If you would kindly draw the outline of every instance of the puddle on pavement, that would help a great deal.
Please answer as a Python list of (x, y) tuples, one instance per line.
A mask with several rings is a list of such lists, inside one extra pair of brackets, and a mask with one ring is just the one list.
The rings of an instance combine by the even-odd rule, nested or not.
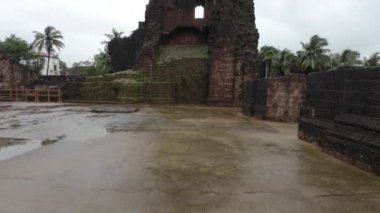
[(41, 141), (35, 140), (15, 139), (0, 138), (0, 162), (27, 153), (35, 150), (41, 147)]

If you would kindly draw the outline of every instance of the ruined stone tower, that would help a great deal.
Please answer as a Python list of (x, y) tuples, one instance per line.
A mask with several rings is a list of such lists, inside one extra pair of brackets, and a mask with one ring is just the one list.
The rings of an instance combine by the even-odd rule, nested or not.
[[(132, 33), (131, 37), (110, 41), (109, 48), (114, 72), (129, 69), (144, 69), (148, 75), (157, 75), (161, 73), (170, 72), (167, 76), (182, 75), (175, 79), (183, 82), (184, 76), (198, 71), (197, 66), (204, 74), (206, 81), (200, 77), (198, 83), (184, 82), (195, 87), (206, 88), (205, 102), (214, 105), (232, 106), (238, 104), (241, 93), (241, 85), (246, 75), (255, 76), (258, 40), (259, 36), (255, 25), (254, 4), (252, 0), (150, 0), (147, 6), (145, 22), (141, 22), (138, 29)], [(183, 96), (198, 96), (193, 92), (183, 92), (177, 92)], [(195, 11), (200, 8), (204, 14), (197, 18)], [(191, 76), (192, 82), (197, 77)], [(177, 87), (184, 88), (181, 85)]]

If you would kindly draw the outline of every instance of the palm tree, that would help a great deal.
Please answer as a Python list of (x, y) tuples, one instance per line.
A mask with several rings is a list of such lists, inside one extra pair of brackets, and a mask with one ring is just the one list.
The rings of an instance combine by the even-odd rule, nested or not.
[(290, 50), (286, 49), (280, 51), (277, 57), (277, 63), (276, 65), (277, 75), (281, 76), (285, 76), (287, 74), (291, 73), (292, 69), (293, 67), (294, 69), (294, 65), (296, 62), (296, 57)]
[(345, 49), (341, 54), (337, 53), (333, 54), (330, 55), (330, 64), (332, 68), (342, 67), (349, 66), (353, 66), (362, 64), (362, 62), (360, 59), (360, 54), (359, 52), (348, 49)]
[(265, 60), (272, 60), (277, 57), (280, 51), (280, 50), (272, 46), (266, 46), (268, 45), (261, 47), (260, 52), (260, 56)]
[(272, 77), (279, 76), (284, 76), (292, 72), (297, 72), (299, 69), (299, 67), (296, 55), (288, 49), (285, 49), (281, 50), (276, 48), (272, 46), (263, 46), (260, 50), (260, 57), (266, 62), (266, 66), (271, 70), (271, 75)]
[(328, 42), (327, 39), (319, 37), (318, 35), (314, 35), (310, 40), (308, 43), (305, 43), (301, 42), (302, 48), (302, 50), (297, 52), (298, 55), (301, 59), (301, 68), (308, 73), (312, 71), (316, 71), (323, 70), (329, 62), (329, 56), (326, 54), (330, 52), (330, 50), (326, 48), (328, 46)]
[(380, 66), (380, 52), (375, 52), (377, 53), (372, 54), (370, 58), (368, 59), (365, 58), (364, 61), (364, 65), (367, 67), (371, 67)]
[(104, 34), (108, 39), (108, 41), (102, 41), (103, 46), (104, 45), (107, 45), (109, 42), (110, 41), (114, 39), (118, 39), (123, 37), (121, 36), (125, 33), (121, 31), (120, 32), (114, 28), (113, 27), (111, 34)]
[(330, 64), (331, 68), (336, 68), (340, 66), (341, 62), (341, 54), (339, 53), (332, 53), (334, 54), (330, 54)]
[(272, 68), (276, 63), (277, 58), (280, 51), (276, 48), (272, 46), (263, 46), (260, 50), (260, 57), (265, 61), (266, 73), (266, 77), (271, 77), (268, 75), (273, 75), (270, 73), (273, 73)]
[(340, 66), (352, 66), (357, 65), (361, 63), (360, 58), (360, 54), (359, 52), (348, 49), (347, 49), (342, 52), (340, 60)]
[(60, 40), (64, 39), (61, 32), (57, 30), (53, 27), (49, 26), (45, 28), (44, 33), (39, 32), (35, 31), (33, 32), (35, 35), (35, 39), (33, 43), (32, 42), (32, 47), (37, 49), (39, 52), (43, 49), (47, 50), (48, 56), (47, 71), (47, 75), (49, 75), (49, 69), (51, 53), (54, 52), (55, 48), (59, 50), (63, 48), (65, 46), (63, 42)]
[(96, 71), (96, 75), (99, 75), (108, 73), (113, 70), (112, 69), (110, 55), (103, 51), (99, 51), (101, 52), (97, 54), (94, 57), (94, 64)]

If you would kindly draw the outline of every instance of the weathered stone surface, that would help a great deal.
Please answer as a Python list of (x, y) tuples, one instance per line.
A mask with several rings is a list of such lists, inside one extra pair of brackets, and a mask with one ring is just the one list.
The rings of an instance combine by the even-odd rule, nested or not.
[(245, 84), (245, 88), (246, 94), (243, 101), (243, 113), (249, 116), (253, 116), (259, 119), (262, 119), (276, 121), (291, 121), (295, 122), (299, 119), (306, 88), (306, 76), (302, 75), (290, 75), (292, 76), (270, 79), (260, 79), (252, 81), (247, 81)]
[(299, 125), (299, 137), (310, 142), (316, 142), (322, 147), (324, 151), (363, 169), (374, 173), (380, 175), (380, 104), (378, 91), (380, 91), (380, 68), (374, 68), (366, 69), (364, 68), (346, 69), (311, 74), (308, 78), (306, 97), (303, 108), (303, 115)]
[(0, 88), (16, 88), (22, 86), (29, 86), (31, 82), (37, 78), (37, 76), (35, 72), (21, 65), (16, 62), (11, 61), (10, 59), (0, 52)]
[[(187, 45), (208, 47), (209, 59), (206, 63), (207, 69), (205, 74), (210, 77), (204, 86), (208, 86), (208, 103), (215, 105), (239, 105), (242, 92), (242, 83), (248, 75), (256, 77), (257, 67), (256, 59), (258, 54), (257, 48), (259, 35), (255, 24), (254, 5), (252, 0), (238, 0), (234, 1), (226, 0), (150, 0), (146, 12), (146, 19), (130, 37), (114, 40), (109, 43), (109, 47), (114, 71), (119, 71), (132, 68), (139, 69), (147, 69), (154, 66), (160, 56), (160, 46), (183, 46)], [(204, 6), (204, 19), (195, 19), (195, 10), (196, 6)]]

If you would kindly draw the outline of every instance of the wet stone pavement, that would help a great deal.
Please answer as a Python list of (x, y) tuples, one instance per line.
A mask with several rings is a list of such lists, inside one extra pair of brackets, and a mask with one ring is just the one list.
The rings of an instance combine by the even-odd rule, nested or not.
[[(102, 113), (95, 113), (100, 108), (110, 109), (114, 106), (98, 106), (94, 112), (93, 106), (75, 105), (9, 103), (0, 103), (0, 211), (5, 213), (34, 212), (44, 213), (59, 212), (209, 212), (271, 212), (380, 212), (380, 178), (357, 169), (323, 154), (315, 147), (297, 139), (297, 125), (256, 121), (240, 115), (238, 109), (214, 108), (183, 106), (171, 107), (154, 107), (140, 106), (140, 111), (130, 110), (134, 113), (111, 113), (113, 110), (106, 110)], [(54, 142), (41, 145), (48, 140)]]

